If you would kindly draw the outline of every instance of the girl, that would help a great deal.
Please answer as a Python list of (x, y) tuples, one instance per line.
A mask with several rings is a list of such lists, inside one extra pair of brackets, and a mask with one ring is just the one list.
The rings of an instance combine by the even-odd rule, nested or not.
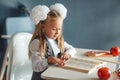
[(43, 5), (39, 5), (32, 9), (30, 16), (31, 20), (36, 24), (35, 30), (33, 34), (32, 38), (29, 45), (29, 57), (30, 57), (32, 61), (32, 65), (33, 71), (32, 80), (43, 80), (40, 75), (44, 70), (46, 70), (49, 64), (55, 64), (53, 65), (63, 66), (65, 65), (65, 61), (69, 59), (71, 57), (76, 53), (76, 51), (72, 46), (65, 42), (62, 34), (62, 29), (63, 21), (66, 16), (67, 10), (62, 4), (58, 3), (57, 3), (54, 5), (50, 6), (50, 10), (47, 6)]

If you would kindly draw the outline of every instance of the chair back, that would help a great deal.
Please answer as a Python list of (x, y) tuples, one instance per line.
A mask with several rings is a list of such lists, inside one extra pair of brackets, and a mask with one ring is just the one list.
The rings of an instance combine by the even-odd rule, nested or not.
[(24, 32), (20, 32), (18, 33), (17, 33), (13, 35), (9, 45), (8, 47), (10, 48), (8, 49), (9, 55), (8, 67), (7, 74), (7, 80), (31, 80), (32, 72), (32, 67), (31, 62), (28, 56), (28, 48), (29, 42), (32, 36), (32, 34)]

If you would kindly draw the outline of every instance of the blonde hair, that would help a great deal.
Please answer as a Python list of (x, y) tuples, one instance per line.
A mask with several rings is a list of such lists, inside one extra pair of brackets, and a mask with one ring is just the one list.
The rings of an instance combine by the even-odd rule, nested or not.
[[(42, 24), (46, 24), (45, 23), (54, 21), (59, 18), (61, 17), (59, 13), (53, 10), (49, 12), (46, 20), (42, 21), (41, 21), (36, 25), (35, 30), (34, 32), (31, 40), (30, 43), (37, 37), (38, 37), (40, 42), (39, 46), (40, 50), (40, 56), (45, 57), (46, 43), (46, 39), (44, 34), (43, 33), (42, 28)], [(62, 53), (64, 53), (64, 39), (61, 31), (61, 35), (59, 35), (57, 39), (56, 40), (56, 41), (61, 52)], [(31, 54), (30, 53), (30, 49), (29, 51), (29, 55), (28, 53), (29, 57), (30, 59)]]

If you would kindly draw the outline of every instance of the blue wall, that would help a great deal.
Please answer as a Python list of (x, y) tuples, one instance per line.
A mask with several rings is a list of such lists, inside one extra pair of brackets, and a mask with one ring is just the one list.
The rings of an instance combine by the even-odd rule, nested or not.
[(66, 5), (68, 7), (69, 13), (68, 11), (68, 16), (65, 22), (65, 29), (64, 31), (65, 39), (71, 43), (76, 47), (88, 48), (101, 49), (105, 49), (109, 50), (111, 47), (111, 46), (115, 45), (120, 46), (120, 0), (86, 0), (77, 0), (74, 2), (71, 1), (70, 4)]
[[(113, 46), (115, 45), (120, 46), (120, 0), (0, 0), (0, 35), (6, 33), (5, 30), (5, 21), (7, 17), (18, 17), (22, 16), (21, 13), (18, 8), (18, 6), (21, 2), (23, 4), (31, 10), (33, 7), (39, 4), (43, 4), (49, 6), (57, 2), (63, 3), (67, 8), (68, 9), (68, 13), (67, 17), (64, 22), (64, 34), (63, 32), (66, 41), (71, 44), (75, 47), (85, 48), (98, 49), (103, 49), (108, 50)], [(6, 47), (3, 39), (0, 38), (0, 50), (3, 51), (7, 48)], [(2, 55), (1, 53), (0, 55)]]

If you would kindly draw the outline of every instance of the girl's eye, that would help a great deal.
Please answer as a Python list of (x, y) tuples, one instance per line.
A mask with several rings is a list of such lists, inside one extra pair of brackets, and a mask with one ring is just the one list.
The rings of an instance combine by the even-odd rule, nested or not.
[(56, 28), (51, 29), (55, 31), (58, 30), (59, 30), (60, 32), (61, 28), (56, 29)]
[(54, 27), (52, 30), (56, 30)]

